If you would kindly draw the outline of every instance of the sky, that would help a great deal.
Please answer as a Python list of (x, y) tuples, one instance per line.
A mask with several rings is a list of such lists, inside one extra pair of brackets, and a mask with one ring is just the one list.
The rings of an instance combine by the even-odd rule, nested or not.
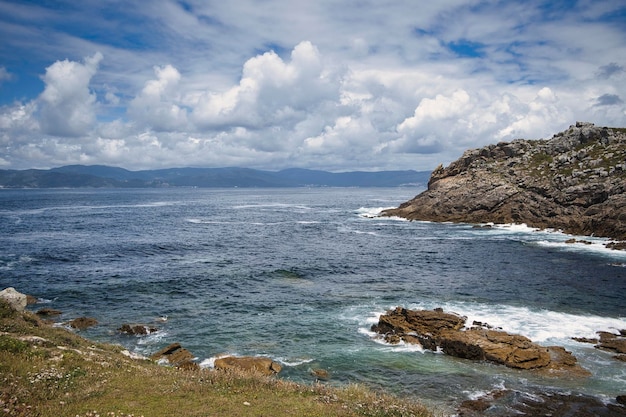
[(273, 171), (296, 167), (331, 171), (430, 170), (458, 159), (464, 150), (519, 138), (546, 139), (580, 121), (615, 127), (626, 127), (626, 2), (622, 0), (486, 0), (147, 0), (0, 1), (0, 169), (48, 168), (73, 164), (117, 166), (132, 170), (178, 167), (246, 167)]

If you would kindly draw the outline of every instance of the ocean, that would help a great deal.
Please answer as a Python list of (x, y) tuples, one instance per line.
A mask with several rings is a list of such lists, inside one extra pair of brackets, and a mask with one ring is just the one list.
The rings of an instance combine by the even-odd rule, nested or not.
[[(467, 224), (416, 222), (376, 216), (384, 208), (395, 207), (423, 190), (401, 186), (397, 188), (161, 189), (0, 190), (0, 287), (12, 287), (41, 299), (31, 310), (47, 307), (63, 311), (60, 322), (83, 316), (94, 317), (100, 324), (79, 333), (90, 339), (121, 344), (137, 354), (148, 355), (175, 341), (192, 352), (203, 367), (211, 367), (215, 358), (223, 354), (269, 356), (284, 366), (278, 377), (313, 384), (312, 368), (328, 370), (330, 386), (355, 383), (417, 399), (452, 414), (460, 402), (500, 388), (526, 393), (550, 392), (592, 396), (608, 403), (626, 392), (626, 363), (615, 360), (612, 353), (595, 349), (592, 344), (573, 341), (572, 337), (596, 337), (596, 332), (626, 329), (626, 252), (605, 249), (602, 238), (578, 237), (590, 243), (564, 243), (572, 237), (555, 231), (540, 231), (521, 225), (498, 225), (480, 229)], [(565, 346), (592, 375), (587, 378), (546, 377), (485, 362), (468, 361), (421, 349), (415, 345), (387, 345), (369, 330), (380, 314), (397, 306), (425, 309), (441, 308), (503, 329), (526, 336), (539, 344)], [(158, 331), (146, 337), (123, 335), (116, 330), (124, 323), (156, 325)]]

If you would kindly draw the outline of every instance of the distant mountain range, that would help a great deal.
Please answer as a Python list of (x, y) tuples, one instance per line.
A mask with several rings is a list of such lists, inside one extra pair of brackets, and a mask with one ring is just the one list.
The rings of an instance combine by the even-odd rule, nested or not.
[(305, 187), (386, 187), (426, 185), (430, 176), (430, 171), (422, 171), (406, 170), (402, 171), (356, 172), (333, 173), (325, 171), (302, 169), (286, 169), (277, 172), (234, 167), (224, 168), (177, 168), (154, 170), (131, 171), (122, 168), (98, 165), (71, 165), (45, 170), (30, 169), (24, 170), (0, 170), (0, 188), (134, 188), (157, 187)]

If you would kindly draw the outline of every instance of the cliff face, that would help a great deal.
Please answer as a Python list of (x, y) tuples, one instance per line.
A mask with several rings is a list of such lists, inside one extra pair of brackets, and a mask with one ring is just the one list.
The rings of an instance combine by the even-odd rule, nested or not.
[(532, 227), (560, 229), (567, 233), (609, 237), (619, 240), (626, 240), (626, 128), (597, 127), (590, 123), (578, 123), (565, 131), (557, 134), (548, 140), (516, 140), (467, 151), (456, 161), (445, 167), (439, 166), (431, 175), (427, 190), (399, 207), (382, 213), (387, 216), (398, 216), (413, 220), (444, 221), (478, 223), (525, 223)]

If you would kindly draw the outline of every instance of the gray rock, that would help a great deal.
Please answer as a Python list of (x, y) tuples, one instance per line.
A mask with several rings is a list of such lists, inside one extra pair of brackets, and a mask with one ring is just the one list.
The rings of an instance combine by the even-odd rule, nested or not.
[(0, 299), (4, 300), (15, 310), (19, 312), (24, 311), (27, 305), (27, 296), (19, 292), (12, 287), (9, 287), (0, 292)]

